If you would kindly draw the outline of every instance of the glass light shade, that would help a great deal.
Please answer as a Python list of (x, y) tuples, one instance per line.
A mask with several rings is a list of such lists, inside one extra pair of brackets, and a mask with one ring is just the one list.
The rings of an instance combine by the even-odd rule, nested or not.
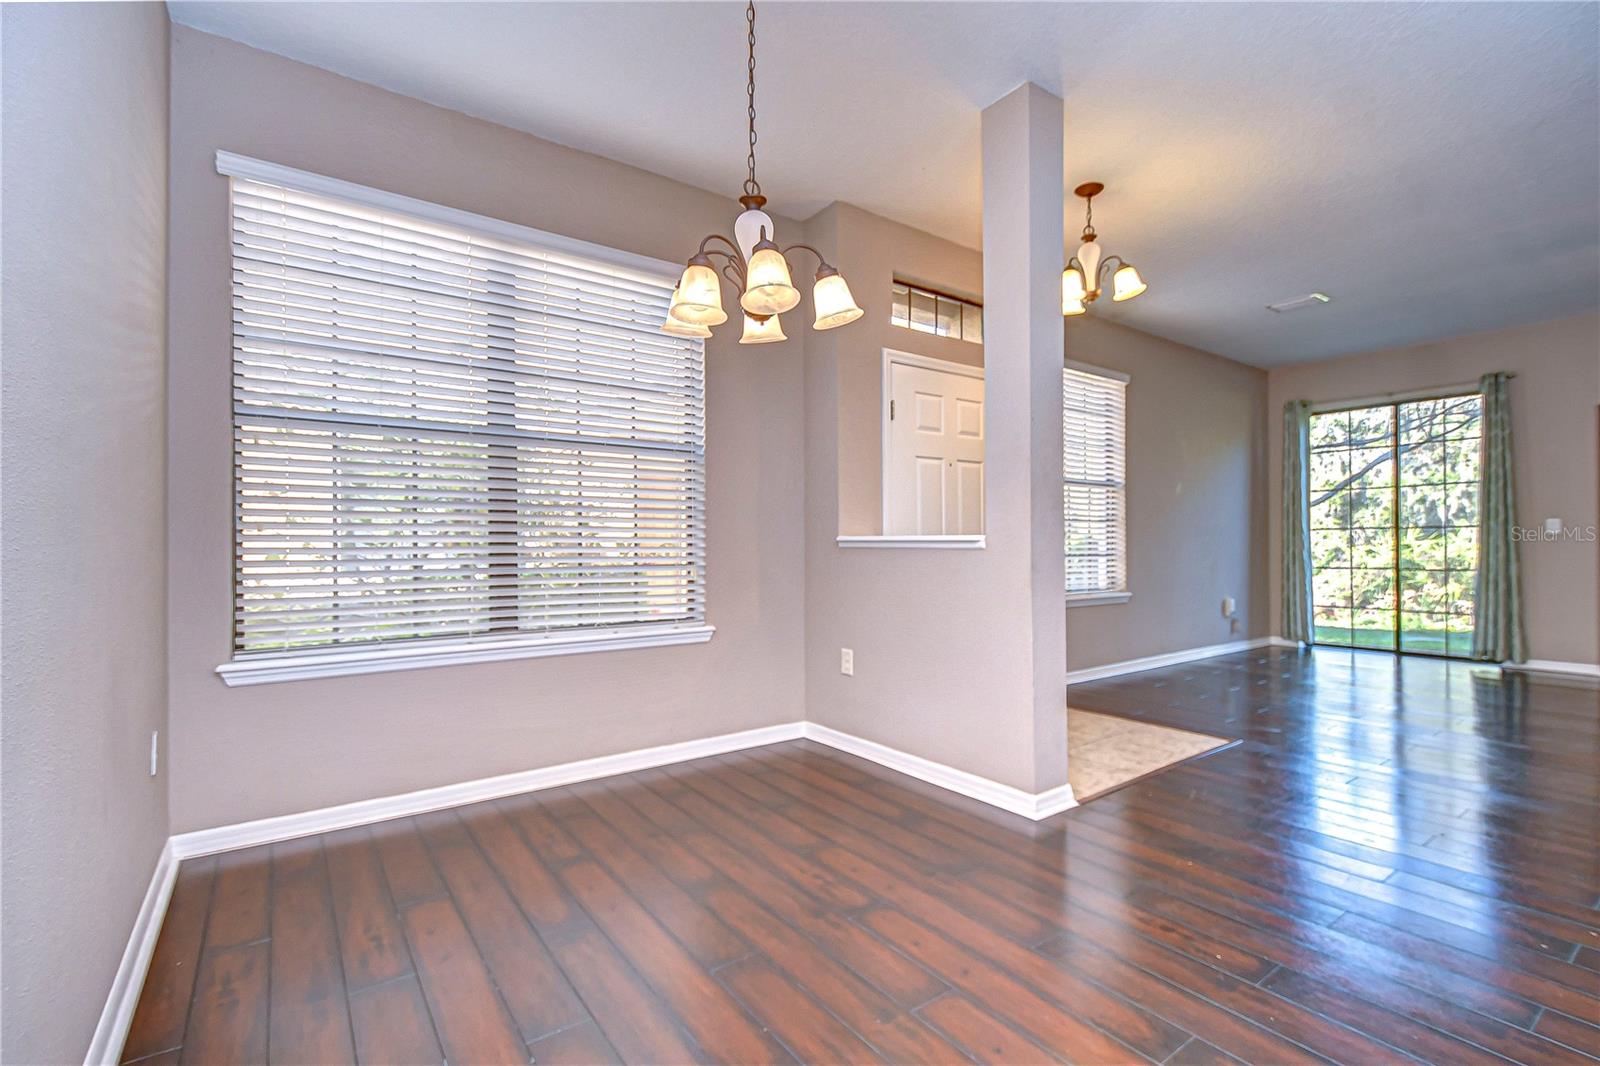
[(782, 330), (780, 319), (776, 314), (762, 321), (745, 314), (743, 334), (740, 341), (741, 344), (759, 344), (786, 341), (786, 337)]
[[(712, 333), (709, 327), (684, 323), (675, 319), (669, 311), (660, 329), (664, 333), (676, 336), (705, 339), (711, 337)], [(672, 298), (675, 305), (678, 301), (678, 295), (676, 289)]]
[(1081, 245), (1077, 253), (1077, 258), (1082, 270), (1082, 280), (1087, 293), (1098, 292), (1099, 271), (1102, 255), (1102, 250), (1097, 241), (1089, 240)]
[(775, 227), (772, 218), (763, 210), (752, 208), (741, 213), (736, 219), (734, 225), (734, 239), (747, 262), (753, 257), (757, 245), (763, 240), (775, 240)]
[(720, 283), (715, 270), (707, 263), (690, 262), (682, 275), (669, 311), (670, 317), (684, 324), (708, 327), (726, 322), (728, 317), (721, 305)]
[(856, 303), (843, 276), (833, 271), (817, 279), (813, 294), (813, 301), (816, 314), (814, 328), (820, 331), (844, 325), (861, 317), (865, 313)]
[(768, 245), (758, 249), (748, 262), (746, 289), (739, 302), (745, 311), (754, 315), (777, 315), (793, 309), (801, 301), (801, 295), (792, 283), (787, 262), (776, 246)]
[(1146, 291), (1147, 285), (1134, 267), (1130, 265), (1123, 265), (1115, 273), (1113, 277), (1113, 302), (1119, 302), (1134, 298)]
[(1073, 303), (1081, 303), (1086, 295), (1083, 277), (1082, 273), (1075, 267), (1068, 267), (1063, 271), (1062, 280), (1062, 292), (1063, 314), (1074, 313), (1067, 310), (1068, 306)]
[(1085, 314), (1087, 310), (1087, 306), (1081, 300), (1073, 301), (1069, 301), (1063, 300), (1063, 315), (1067, 317)]

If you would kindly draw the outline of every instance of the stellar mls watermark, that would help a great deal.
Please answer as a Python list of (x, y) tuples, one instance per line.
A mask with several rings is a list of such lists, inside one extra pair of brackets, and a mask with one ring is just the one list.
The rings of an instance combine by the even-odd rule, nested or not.
[(1558, 520), (1550, 520), (1540, 527), (1518, 526), (1512, 528), (1512, 539), (1517, 542), (1534, 542), (1545, 543), (1567, 541), (1590, 543), (1597, 541), (1597, 527), (1593, 525), (1577, 526), (1565, 526)]

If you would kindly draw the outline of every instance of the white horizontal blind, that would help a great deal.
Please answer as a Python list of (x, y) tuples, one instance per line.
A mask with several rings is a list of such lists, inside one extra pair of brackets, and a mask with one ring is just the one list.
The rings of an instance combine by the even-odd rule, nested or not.
[(456, 226), (236, 176), (232, 179), (236, 556), (235, 651), (240, 654), (437, 638), (487, 640), (579, 630), (704, 622), (704, 402), (702, 342), (660, 333), (673, 281)]
[(1070, 593), (1120, 592), (1127, 590), (1125, 430), (1126, 383), (1121, 380), (1067, 367), (1063, 373), (1063, 421), (1066, 591)]

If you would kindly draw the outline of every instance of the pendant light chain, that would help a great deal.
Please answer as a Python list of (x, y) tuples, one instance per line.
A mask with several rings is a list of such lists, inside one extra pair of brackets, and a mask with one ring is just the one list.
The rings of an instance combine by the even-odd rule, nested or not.
[(775, 241), (772, 218), (763, 210), (766, 201), (756, 177), (755, 40), (755, 10), (753, 0), (746, 0), (747, 70), (748, 172), (739, 201), (743, 210), (734, 221), (733, 237), (714, 232), (703, 238), (696, 253), (690, 257), (674, 291), (661, 332), (702, 341), (712, 335), (711, 328), (729, 321), (723, 305), (722, 282), (724, 278), (741, 290), (737, 301), (744, 328), (739, 344), (758, 344), (786, 341), (779, 317), (799, 307), (803, 298), (795, 285), (790, 257), (800, 252), (817, 259), (811, 307), (815, 314), (813, 330), (828, 330), (852, 323), (864, 315), (842, 274), (812, 245), (797, 242), (781, 248)]
[(760, 195), (760, 187), (756, 179), (756, 168), (755, 153), (757, 138), (755, 123), (755, 12), (753, 0), (747, 3), (747, 38), (748, 58), (747, 63), (748, 139), (749, 143), (748, 164), (748, 177), (744, 185), (746, 195)]

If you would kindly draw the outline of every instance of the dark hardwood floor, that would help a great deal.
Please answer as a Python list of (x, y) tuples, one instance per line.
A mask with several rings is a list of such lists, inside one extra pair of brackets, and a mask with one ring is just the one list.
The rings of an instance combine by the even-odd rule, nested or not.
[(817, 745), (797, 742), (184, 863), (124, 1056), (149, 1062), (846, 1062), (1137, 1062), (1592, 1062), (1600, 1049), (1600, 689), (1485, 675), (1466, 665), (1361, 652), (1267, 650), (1073, 687), (1073, 705), (1241, 739), (1242, 744), (1146, 779), (1036, 826)]

